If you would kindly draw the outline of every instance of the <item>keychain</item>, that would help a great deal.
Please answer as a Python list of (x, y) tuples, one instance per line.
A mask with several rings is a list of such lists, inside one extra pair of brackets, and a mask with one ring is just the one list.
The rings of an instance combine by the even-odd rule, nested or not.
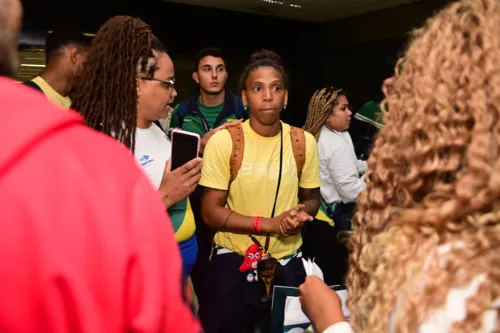
[(247, 272), (247, 281), (250, 282), (257, 281), (258, 279), (257, 268), (258, 262), (262, 260), (263, 256), (263, 252), (261, 247), (256, 244), (252, 244), (246, 251), (243, 262), (239, 269), (241, 273), (242, 272)]

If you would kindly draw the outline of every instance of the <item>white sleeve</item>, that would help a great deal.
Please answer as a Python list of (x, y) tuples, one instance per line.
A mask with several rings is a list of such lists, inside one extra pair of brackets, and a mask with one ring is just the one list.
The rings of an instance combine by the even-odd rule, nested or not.
[(367, 167), (367, 162), (362, 160), (358, 160), (357, 163), (357, 167), (358, 171), (360, 174), (364, 174), (367, 170), (368, 166)]
[(354, 160), (349, 149), (353, 149), (347, 145), (343, 145), (331, 151), (330, 159), (328, 163), (328, 168), (336, 189), (342, 199), (343, 202), (348, 203), (356, 201), (358, 194), (366, 188), (364, 181), (359, 176), (357, 161)]
[(340, 322), (331, 326), (322, 332), (323, 333), (353, 333), (353, 331), (349, 323), (347, 322)]

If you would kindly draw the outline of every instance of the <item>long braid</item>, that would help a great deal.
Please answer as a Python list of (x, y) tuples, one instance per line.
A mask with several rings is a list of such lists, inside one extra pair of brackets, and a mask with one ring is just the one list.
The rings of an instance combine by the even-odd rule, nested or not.
[(338, 103), (338, 97), (345, 95), (345, 93), (340, 89), (336, 89), (331, 87), (318, 90), (314, 93), (309, 103), (307, 116), (305, 124), (303, 128), (306, 131), (310, 133), (318, 140), (321, 128), (325, 123), (333, 108)]
[(93, 42), (87, 61), (81, 75), (72, 106), (76, 110), (82, 114), (88, 126), (109, 135), (113, 136), (133, 151), (135, 147), (135, 133), (137, 121), (137, 70), (151, 77), (154, 73), (156, 65), (147, 61), (153, 57), (151, 45), (155, 38), (151, 30), (147, 24), (139, 19), (126, 16), (117, 16), (107, 21), (99, 30)]

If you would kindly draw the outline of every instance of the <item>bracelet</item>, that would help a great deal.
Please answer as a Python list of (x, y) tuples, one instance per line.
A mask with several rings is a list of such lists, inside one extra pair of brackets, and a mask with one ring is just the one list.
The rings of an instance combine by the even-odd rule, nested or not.
[(263, 217), (262, 216), (258, 216), (254, 218), (253, 225), (254, 233), (259, 234), (261, 233), (261, 223), (263, 219)]
[(229, 214), (225, 220), (223, 226), (222, 225), (222, 230), (225, 230), (227, 226), (229, 220), (233, 212), (232, 209)]

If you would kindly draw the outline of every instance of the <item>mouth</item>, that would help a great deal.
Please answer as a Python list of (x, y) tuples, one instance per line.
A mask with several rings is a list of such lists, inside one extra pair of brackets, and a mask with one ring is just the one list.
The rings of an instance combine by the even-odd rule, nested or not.
[(259, 109), (260, 112), (266, 113), (270, 113), (275, 111), (275, 109), (273, 108), (266, 108), (262, 109)]
[(213, 82), (209, 85), (213, 87), (219, 86), (219, 83), (217, 82)]

